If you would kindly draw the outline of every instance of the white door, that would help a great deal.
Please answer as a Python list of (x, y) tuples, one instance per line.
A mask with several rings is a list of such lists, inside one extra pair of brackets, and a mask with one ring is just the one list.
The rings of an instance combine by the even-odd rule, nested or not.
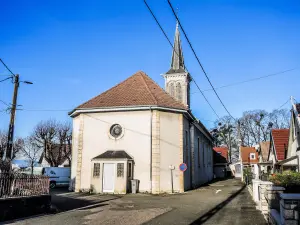
[(103, 166), (103, 192), (114, 192), (114, 188), (115, 174), (115, 164), (111, 163), (104, 163)]

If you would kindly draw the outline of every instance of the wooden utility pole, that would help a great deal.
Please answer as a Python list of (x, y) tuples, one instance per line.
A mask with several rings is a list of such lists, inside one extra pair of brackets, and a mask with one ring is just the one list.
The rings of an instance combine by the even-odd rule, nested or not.
[(15, 115), (17, 103), (18, 90), (19, 86), (19, 76), (17, 73), (14, 77), (14, 90), (12, 106), (11, 111), (10, 122), (9, 127), (7, 144), (6, 155), (6, 161), (10, 161), (9, 162), (12, 160), (13, 152), (13, 143), (14, 131)]
[(239, 157), (240, 162), (241, 174), (241, 179), (243, 182), (243, 174), (244, 176), (243, 172), (243, 168), (244, 170), (243, 166), (243, 162), (241, 154), (241, 144), (242, 142), (241, 137), (240, 124), (240, 120), (238, 120), (237, 131), (238, 129), (238, 141)]

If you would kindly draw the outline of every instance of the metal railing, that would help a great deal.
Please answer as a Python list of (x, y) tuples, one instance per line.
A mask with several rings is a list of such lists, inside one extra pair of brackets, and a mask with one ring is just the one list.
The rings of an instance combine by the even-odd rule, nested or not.
[(24, 197), (31, 196), (35, 196), (40, 195), (49, 194), (49, 179), (47, 176), (39, 175), (31, 175), (19, 173), (0, 173), (0, 198)]

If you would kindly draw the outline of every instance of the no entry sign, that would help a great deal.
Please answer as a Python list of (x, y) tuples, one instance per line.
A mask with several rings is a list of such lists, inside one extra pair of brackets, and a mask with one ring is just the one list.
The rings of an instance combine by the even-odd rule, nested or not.
[(184, 172), (185, 171), (187, 170), (187, 165), (185, 163), (181, 163), (179, 166), (180, 171)]

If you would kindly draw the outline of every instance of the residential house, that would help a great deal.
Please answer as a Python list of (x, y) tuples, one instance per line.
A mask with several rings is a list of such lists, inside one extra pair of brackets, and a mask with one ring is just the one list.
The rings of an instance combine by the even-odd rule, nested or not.
[(213, 150), (214, 150), (213, 154), (214, 164), (214, 176), (217, 178), (223, 178), (228, 176), (228, 171), (230, 172), (228, 160), (228, 148), (226, 147), (214, 147)]
[(191, 77), (185, 69), (178, 25), (176, 27), (174, 47), (171, 63), (171, 67), (167, 73), (163, 74), (165, 81), (165, 91), (141, 70), (117, 85), (75, 108), (70, 114), (73, 120), (73, 142), (71, 177), (70, 189), (77, 191), (91, 191), (99, 193), (118, 193), (123, 194), (130, 191), (130, 183), (132, 179), (138, 180), (140, 192), (158, 193), (167, 192), (183, 192), (208, 182), (213, 179), (213, 156), (212, 152), (213, 138), (203, 124), (191, 113), (190, 104), (190, 85)]
[[(57, 162), (57, 167), (70, 167), (71, 165), (71, 156), (72, 158), (71, 148), (67, 145), (63, 146), (59, 145), (54, 145), (53, 149), (51, 150), (51, 156), (45, 157), (45, 152), (42, 153), (38, 162), (41, 167), (49, 167), (54, 163), (50, 161), (53, 159)], [(48, 153), (49, 155), (50, 153), (50, 152)]]
[[(288, 146), (289, 134), (289, 129), (272, 129), (270, 133), (270, 146), (268, 156), (268, 160), (267, 160), (270, 164), (268, 167), (268, 172), (272, 172), (273, 173), (279, 170), (279, 164), (281, 161), (286, 159)], [(287, 166), (286, 169), (289, 169), (289, 166)]]
[(242, 146), (241, 148), (240, 146), (240, 154), (242, 167), (242, 171), (245, 168), (251, 168), (252, 173), (254, 174), (253, 179), (255, 175), (256, 176), (260, 175), (259, 174), (258, 163), (259, 162), (258, 153), (255, 148), (256, 147), (246, 147)]
[(288, 144), (286, 158), (281, 163), (280, 161), (280, 165), (282, 165), (283, 169), (289, 168), (290, 169), (299, 171), (300, 166), (299, 162), (300, 152), (300, 104), (294, 103), (292, 99), (292, 104), (291, 115), (289, 133)]
[(253, 165), (258, 163), (259, 162), (258, 153), (255, 148), (256, 147), (242, 147), (244, 146), (240, 147), (241, 154), (241, 158), (243, 166), (245, 167)]
[(270, 145), (270, 141), (265, 141), (267, 142), (260, 142), (257, 149), (259, 162), (260, 168), (260, 172), (267, 173), (267, 166), (270, 164), (266, 161), (268, 161), (268, 156)]

